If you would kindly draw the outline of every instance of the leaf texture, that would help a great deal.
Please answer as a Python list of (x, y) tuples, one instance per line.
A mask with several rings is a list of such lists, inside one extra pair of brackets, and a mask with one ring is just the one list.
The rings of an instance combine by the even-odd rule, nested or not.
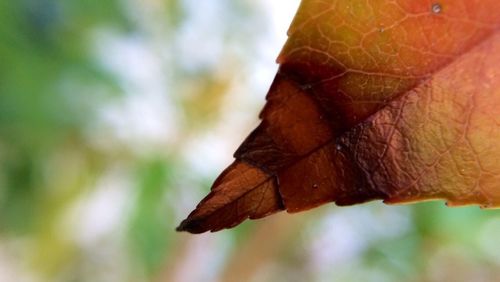
[(233, 227), (247, 218), (260, 218), (278, 211), (299, 212), (330, 202), (340, 205), (351, 205), (381, 198), (385, 203), (399, 203), (438, 199), (446, 200), (449, 205), (477, 204), (487, 208), (500, 206), (500, 120), (500, 2), (496, 0), (453, 0), (436, 2), (420, 0), (303, 0), (289, 31), (289, 38), (278, 58), (279, 70), (267, 96), (267, 102), (260, 116), (262, 122), (246, 139), (234, 155), (236, 160), (215, 182), (210, 193), (177, 229), (197, 233)]

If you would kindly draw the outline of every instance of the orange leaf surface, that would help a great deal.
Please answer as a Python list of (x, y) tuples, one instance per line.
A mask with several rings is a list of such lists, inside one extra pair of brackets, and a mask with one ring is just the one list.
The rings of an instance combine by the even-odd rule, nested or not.
[(267, 96), (267, 102), (260, 116), (263, 121), (246, 139), (235, 154), (236, 161), (224, 171), (214, 184), (210, 193), (177, 229), (197, 233), (232, 227), (247, 218), (260, 218), (278, 211), (299, 212), (330, 202), (340, 205), (349, 205), (379, 199), (387, 203), (398, 203), (442, 199), (451, 205), (477, 204), (487, 208), (500, 206), (500, 82), (500, 0), (444, 0), (437, 2), (418, 0), (303, 0), (289, 31), (289, 38), (278, 58), (280, 68)]

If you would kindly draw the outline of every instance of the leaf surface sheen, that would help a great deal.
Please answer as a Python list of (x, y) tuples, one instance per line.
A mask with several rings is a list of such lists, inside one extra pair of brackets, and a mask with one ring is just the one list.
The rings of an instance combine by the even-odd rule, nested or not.
[(385, 203), (400, 203), (442, 199), (451, 205), (477, 204), (487, 208), (500, 207), (500, 106), (500, 2), (496, 0), (450, 0), (446, 1), (382, 0), (303, 0), (289, 31), (289, 38), (278, 58), (280, 68), (267, 96), (267, 102), (260, 116), (263, 121), (246, 139), (235, 154), (236, 162), (226, 169), (214, 184), (211, 192), (177, 229), (197, 233), (233, 227), (247, 218), (260, 218), (279, 211), (298, 212), (331, 202), (341, 205), (351, 205), (381, 198)]

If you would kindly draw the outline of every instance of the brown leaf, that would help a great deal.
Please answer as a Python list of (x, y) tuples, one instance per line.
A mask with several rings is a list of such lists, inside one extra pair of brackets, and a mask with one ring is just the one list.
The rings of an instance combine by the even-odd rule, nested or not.
[(236, 161), (224, 171), (214, 183), (211, 193), (199, 203), (197, 209), (190, 214), (188, 218), (176, 229), (179, 231), (188, 230), (193, 233), (201, 233), (208, 230), (217, 231), (224, 228), (229, 228), (238, 224), (242, 221), (247, 218), (255, 219), (263, 217), (283, 209), (283, 205), (280, 197), (274, 177), (271, 177), (258, 169), (242, 162)]
[(350, 0), (324, 1), (303, 0), (289, 32), (289, 39), (279, 57), (280, 69), (267, 96), (267, 103), (261, 114), (262, 121), (235, 153), (236, 162), (227, 169), (214, 184), (211, 192), (177, 229), (197, 233), (233, 227), (246, 218), (259, 218), (283, 209), (292, 212), (306, 210), (328, 202), (347, 205), (378, 199), (391, 203), (411, 202), (432, 199), (444, 199), (453, 205), (478, 204), (487, 207), (500, 207), (500, 149), (500, 45), (500, 3), (496, 0), (476, 1), (468, 0), (431, 2), (427, 1)]

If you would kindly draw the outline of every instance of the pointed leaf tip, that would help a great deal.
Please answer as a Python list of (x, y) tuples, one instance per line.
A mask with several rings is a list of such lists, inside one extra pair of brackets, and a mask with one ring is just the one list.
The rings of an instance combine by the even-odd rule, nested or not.
[(188, 232), (194, 234), (199, 234), (205, 232), (209, 230), (203, 230), (203, 228), (201, 228), (199, 224), (196, 223), (196, 221), (186, 219), (181, 222), (181, 223), (176, 229), (177, 232)]
[(177, 227), (176, 231), (185, 231), (196, 234), (210, 231), (214, 232), (223, 229), (235, 226), (247, 218), (256, 219), (283, 210), (283, 206), (274, 177), (267, 174), (261, 170), (245, 163), (236, 161), (226, 169), (214, 183), (210, 193), (201, 201), (193, 212)]

